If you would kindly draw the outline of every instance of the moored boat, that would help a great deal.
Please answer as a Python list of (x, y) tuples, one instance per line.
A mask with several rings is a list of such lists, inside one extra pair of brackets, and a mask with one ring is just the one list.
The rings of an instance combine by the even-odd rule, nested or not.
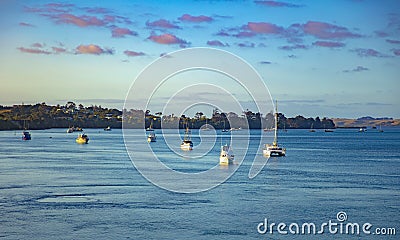
[(87, 144), (89, 140), (89, 138), (86, 134), (82, 133), (84, 134), (79, 134), (77, 138), (76, 137), (76, 142), (79, 144)]
[(234, 156), (230, 147), (231, 146), (225, 145), (221, 146), (220, 159), (220, 165), (228, 165), (233, 164)]
[(275, 119), (274, 136), (274, 140), (272, 144), (265, 144), (263, 150), (263, 155), (268, 157), (271, 156), (285, 156), (286, 154), (286, 149), (279, 146), (278, 143), (277, 128), (278, 130), (278, 114), (277, 103), (276, 101)]
[(181, 144), (180, 147), (182, 150), (187, 151), (188, 151), (193, 149), (193, 141), (192, 143), (191, 138), (189, 134), (189, 129), (190, 128), (186, 127), (184, 139)]
[(25, 130), (22, 132), (22, 140), (31, 140), (31, 135), (29, 131)]
[(147, 140), (149, 142), (156, 142), (156, 136), (154, 132), (152, 132), (148, 135)]

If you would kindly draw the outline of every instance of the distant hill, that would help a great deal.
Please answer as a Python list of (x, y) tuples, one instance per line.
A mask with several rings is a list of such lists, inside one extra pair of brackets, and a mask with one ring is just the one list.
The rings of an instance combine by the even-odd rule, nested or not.
[(340, 128), (358, 128), (365, 127), (394, 126), (400, 126), (400, 119), (395, 119), (386, 117), (380, 118), (375, 118), (368, 116), (364, 117), (362, 117), (357, 119), (337, 118), (332, 119), (337, 127)]

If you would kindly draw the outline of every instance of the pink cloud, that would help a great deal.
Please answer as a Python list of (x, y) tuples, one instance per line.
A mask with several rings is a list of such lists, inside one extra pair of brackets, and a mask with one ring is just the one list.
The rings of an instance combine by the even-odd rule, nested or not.
[(317, 41), (312, 44), (312, 45), (321, 47), (336, 48), (340, 47), (344, 47), (345, 45), (344, 43), (338, 42), (322, 41)]
[(287, 7), (294, 8), (303, 7), (303, 5), (291, 4), (291, 3), (276, 1), (253, 1), (257, 4), (262, 5), (269, 7)]
[(354, 33), (350, 32), (347, 28), (327, 23), (314, 21), (308, 21), (307, 23), (301, 26), (304, 32), (305, 33), (321, 39), (335, 39), (356, 38), (361, 37), (361, 35)]
[(262, 34), (277, 34), (282, 33), (284, 29), (281, 27), (277, 26), (277, 25), (265, 22), (257, 22), (259, 23), (253, 22), (248, 22), (248, 24), (243, 27), (255, 33)]
[(146, 22), (146, 26), (152, 28), (157, 28), (174, 29), (179, 29), (180, 27), (174, 24), (169, 21), (164, 19), (162, 19), (152, 22)]
[(295, 44), (297, 45), (293, 45), (289, 46), (289, 45), (279, 47), (279, 49), (284, 50), (290, 51), (296, 49), (308, 49), (308, 46), (301, 44)]
[(75, 25), (80, 27), (97, 26), (105, 26), (106, 22), (94, 16), (76, 16), (72, 14), (68, 14), (64, 13), (66, 14), (50, 15), (46, 15), (57, 23), (62, 23)]
[(53, 53), (57, 54), (62, 53), (66, 53), (67, 50), (65, 48), (57, 47), (52, 47)]
[(386, 42), (393, 44), (400, 44), (400, 40), (395, 40), (387, 39)]
[(91, 44), (87, 45), (80, 45), (77, 47), (76, 48), (76, 53), (79, 54), (92, 54), (96, 55), (107, 54), (112, 54), (114, 53), (113, 50), (109, 49), (104, 49), (97, 45)]
[(198, 16), (193, 16), (189, 14), (183, 14), (182, 16), (178, 18), (178, 19), (182, 21), (195, 22), (197, 23), (202, 22), (209, 22), (213, 21), (213, 18), (211, 17), (206, 16), (202, 15)]
[(154, 42), (161, 44), (186, 44), (188, 43), (184, 40), (180, 39), (174, 35), (172, 34), (164, 33), (166, 34), (156, 35), (152, 35), (149, 37), (147, 38)]
[(207, 45), (212, 46), (226, 47), (230, 45), (226, 43), (225, 44), (220, 41), (216, 40), (209, 40), (211, 41), (207, 41)]
[(129, 30), (131, 29), (123, 28), (113, 28), (112, 31), (112, 37), (115, 38), (122, 38), (126, 36), (127, 35), (133, 36), (137, 36), (138, 34), (136, 32)]
[(19, 26), (28, 27), (35, 27), (35, 26), (29, 23), (24, 22), (20, 22), (19, 25)]
[(357, 48), (357, 49), (350, 50), (358, 55), (358, 56), (363, 57), (388, 57), (387, 55), (383, 54), (376, 50), (372, 49)]
[(21, 52), (25, 53), (38, 54), (43, 54), (47, 55), (51, 54), (51, 52), (40, 49), (30, 48), (18, 47), (20, 48), (16, 48)]
[(129, 57), (141, 56), (146, 55), (142, 52), (138, 52), (126, 50), (125, 49), (124, 54), (127, 55)]

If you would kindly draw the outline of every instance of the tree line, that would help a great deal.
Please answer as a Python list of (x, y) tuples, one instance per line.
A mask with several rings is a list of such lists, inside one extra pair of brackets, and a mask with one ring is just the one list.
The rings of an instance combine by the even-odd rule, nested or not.
[[(112, 128), (122, 128), (122, 126), (129, 128), (152, 128), (156, 129), (165, 128), (186, 128), (197, 129), (207, 127), (218, 129), (229, 129), (233, 128), (252, 129), (256, 129), (265, 128), (270, 129), (274, 127), (274, 114), (271, 112), (264, 115), (259, 112), (253, 112), (250, 110), (243, 111), (240, 115), (234, 112), (224, 113), (217, 109), (214, 109), (211, 116), (207, 117), (204, 113), (198, 112), (192, 117), (184, 115), (178, 116), (172, 114), (166, 115), (160, 112), (153, 113), (149, 110), (126, 109), (120, 110), (116, 109), (104, 108), (96, 105), (86, 106), (69, 101), (64, 105), (59, 105), (52, 106), (45, 103), (39, 103), (32, 105), (26, 105), (0, 106), (0, 130), (40, 129), (78, 127), (87, 128), (104, 128), (109, 126)], [(303, 129), (313, 128), (317, 129), (324, 128), (333, 128), (336, 126), (331, 119), (325, 118), (306, 118), (302, 116), (297, 116), (292, 118), (288, 118), (282, 113), (278, 113), (278, 128), (294, 129), (305, 128)]]

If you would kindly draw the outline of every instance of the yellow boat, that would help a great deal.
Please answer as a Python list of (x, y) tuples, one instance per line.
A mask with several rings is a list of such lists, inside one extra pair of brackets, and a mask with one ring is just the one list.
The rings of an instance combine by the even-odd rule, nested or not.
[(79, 134), (76, 140), (77, 143), (80, 144), (87, 144), (89, 140), (88, 136), (85, 134)]

